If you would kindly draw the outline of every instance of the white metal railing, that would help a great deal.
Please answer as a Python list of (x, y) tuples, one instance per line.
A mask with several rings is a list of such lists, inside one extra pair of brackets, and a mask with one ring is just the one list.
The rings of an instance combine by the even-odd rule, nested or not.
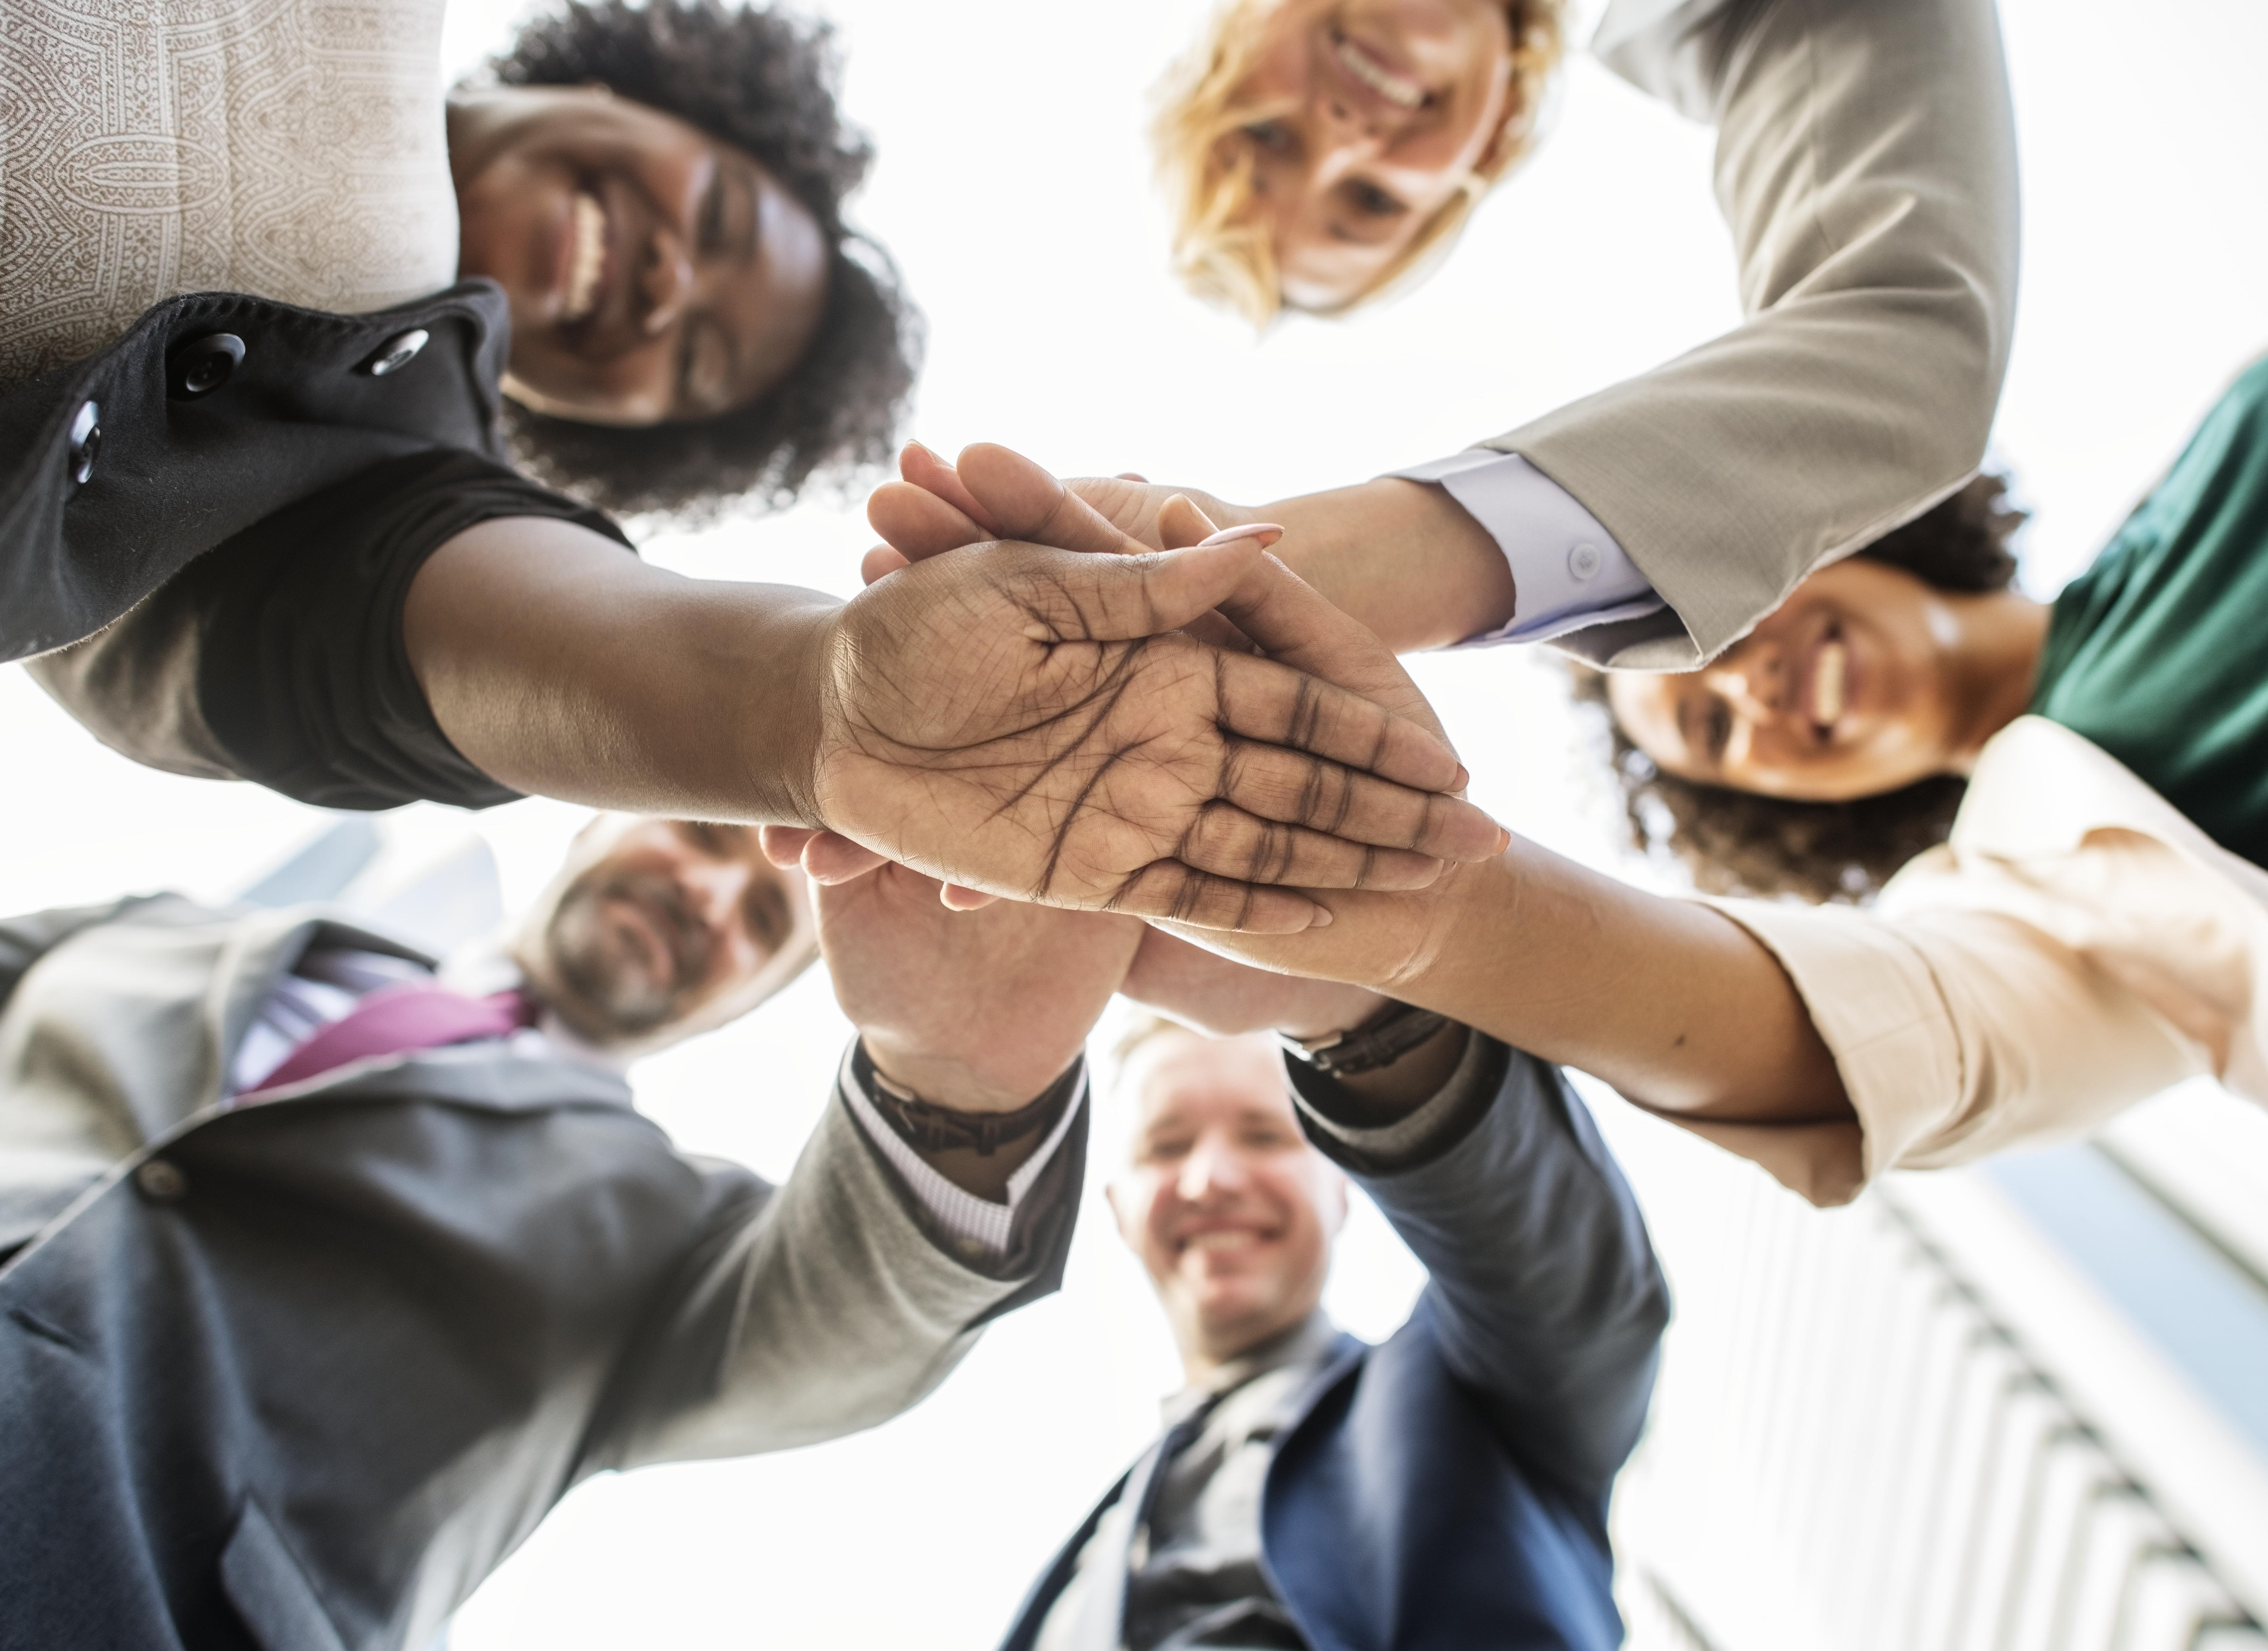
[(1634, 1163), (1681, 1299), (1653, 1420), (1617, 1497), (1616, 1526), (1631, 1647), (1643, 1651), (2268, 1651), (2268, 1465), (2076, 1275), (1977, 1171), (1896, 1178), (1846, 1212), (1815, 1213), (1733, 1160), (1678, 1150), (1672, 1170)]

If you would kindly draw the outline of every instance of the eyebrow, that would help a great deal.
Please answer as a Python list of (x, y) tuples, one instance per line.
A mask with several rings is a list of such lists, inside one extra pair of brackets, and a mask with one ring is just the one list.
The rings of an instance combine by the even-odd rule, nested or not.
[(734, 157), (733, 169), (738, 175), (740, 190), (747, 202), (747, 227), (743, 244), (736, 254), (743, 263), (753, 262), (762, 246), (762, 194), (751, 166)]

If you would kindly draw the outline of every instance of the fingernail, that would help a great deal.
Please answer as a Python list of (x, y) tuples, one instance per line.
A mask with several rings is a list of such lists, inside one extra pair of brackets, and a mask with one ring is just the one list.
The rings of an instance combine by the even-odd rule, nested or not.
[(1453, 791), (1462, 791), (1469, 786), (1470, 777), (1469, 771), (1463, 765), (1460, 764), (1457, 769), (1455, 777), (1449, 789)]
[(1316, 905), (1311, 928), (1319, 928), (1329, 926), (1334, 920), (1332, 913), (1326, 907)]
[(1258, 539), (1263, 550), (1282, 538), (1285, 529), (1272, 524), (1249, 524), (1219, 530), (1192, 547), (1204, 547), (1248, 538)]
[(1507, 828), (1498, 826), (1499, 837), (1495, 853), (1500, 855), (1507, 851), (1513, 840), (1513, 835)]

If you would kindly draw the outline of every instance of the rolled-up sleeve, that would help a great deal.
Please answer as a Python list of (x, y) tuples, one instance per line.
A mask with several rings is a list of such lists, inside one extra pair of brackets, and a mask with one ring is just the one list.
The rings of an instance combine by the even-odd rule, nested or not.
[(147, 765), (202, 777), (248, 780), (318, 807), (376, 810), (427, 799), (475, 809), (514, 800), (519, 794), (490, 779), (457, 752), (434, 718), (409, 661), (401, 620), (411, 583), (431, 555), (455, 535), (485, 521), (519, 517), (565, 520), (630, 546), (608, 517), (477, 455), (438, 449), (386, 461), (261, 520), (197, 559), (104, 633), (31, 664), (40, 684), (106, 744)]
[(1856, 1116), (1856, 1122), (1754, 1126), (1678, 1117), (1674, 1120), (1761, 1165), (1817, 1205), (1845, 1203), (1890, 1167), (1942, 1168), (2021, 1144), (2043, 1144), (2086, 1134), (2124, 1108), (2210, 1066), (2203, 1053), (2087, 950), (2009, 909), (1992, 909), (1992, 874), (1962, 874), (1941, 849), (1907, 889), (1926, 880), (1939, 884), (1891, 914), (1730, 900), (1711, 902), (1765, 946), (1786, 970), (1836, 1063)]

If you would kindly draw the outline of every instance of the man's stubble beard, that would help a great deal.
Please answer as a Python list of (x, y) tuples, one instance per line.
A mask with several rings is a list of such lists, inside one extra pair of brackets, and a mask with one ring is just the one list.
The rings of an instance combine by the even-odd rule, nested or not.
[[(698, 984), (707, 979), (713, 940), (707, 926), (686, 909), (676, 884), (671, 879), (637, 873), (610, 873), (600, 867), (576, 882), (561, 899), (543, 934), (553, 972), (575, 1002), (559, 1006), (566, 1019), (585, 1035), (603, 1044), (635, 1042), (648, 1038), (691, 1012)], [(663, 927), (673, 967), (669, 979), (655, 983), (637, 965), (645, 949), (606, 917), (604, 902), (615, 896), (634, 903)]]

